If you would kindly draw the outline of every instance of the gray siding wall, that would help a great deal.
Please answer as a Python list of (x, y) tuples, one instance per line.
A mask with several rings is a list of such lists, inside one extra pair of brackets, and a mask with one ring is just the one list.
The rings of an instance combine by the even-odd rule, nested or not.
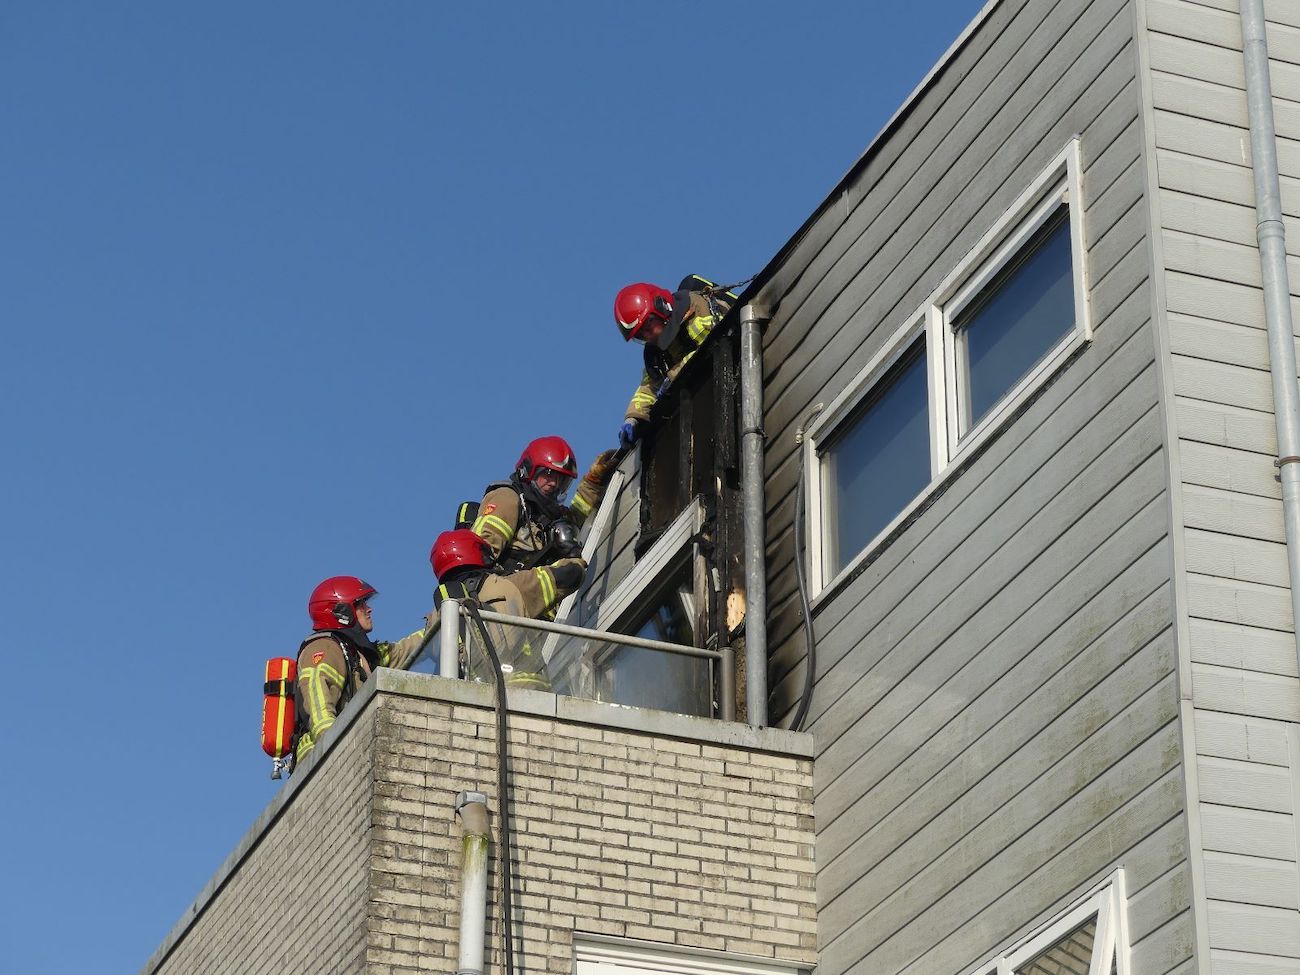
[(833, 399), (1075, 133), (1081, 134), (1094, 341), (846, 585), (817, 606), (818, 674), (810, 716), (818, 747), (815, 771), (820, 971), (961, 973), (1120, 866), (1126, 870), (1133, 971), (1144, 975), (1191, 969), (1193, 938), (1172, 600), (1165, 428), (1157, 382), (1133, 9), (1125, 0), (1007, 0), (997, 6), (862, 166), (839, 200), (807, 228), (759, 295), (776, 309), (765, 339), (769, 583), (772, 608), (774, 716), (789, 711), (802, 681), (804, 650), (792, 568), (792, 512), (797, 473), (794, 433), (813, 405)]
[[(1199, 860), (1212, 969), (1215, 973), (1300, 972), (1300, 872), (1297, 868), (1297, 805), (1300, 795), (1300, 701), (1280, 493), (1273, 465), (1277, 452), (1259, 265), (1237, 0), (1144, 0), (1161, 239), (1167, 307), (1165, 318), (1176, 423), (1183, 551), (1187, 575), (1188, 668), (1191, 674), (1199, 829)], [(1300, 282), (1300, 2), (1269, 0), (1266, 10), (1293, 294)], [(1300, 300), (1292, 308), (1300, 322)]]

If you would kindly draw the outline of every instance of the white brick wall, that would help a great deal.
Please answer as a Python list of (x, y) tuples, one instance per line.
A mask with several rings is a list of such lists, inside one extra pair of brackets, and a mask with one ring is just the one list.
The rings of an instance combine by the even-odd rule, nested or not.
[[(602, 934), (769, 958), (810, 966), (815, 962), (815, 908), (810, 759), (779, 750), (795, 741), (806, 756), (806, 739), (694, 719), (569, 701), (539, 694), (517, 694), (510, 735), (514, 830), (516, 963), (532, 972), (571, 973), (574, 934)], [(488, 793), (494, 834), (489, 892), (488, 966), (500, 972), (496, 860), (496, 738), (488, 688), (419, 675), (382, 672), (359, 704), (362, 713), (308, 779), (249, 837), (197, 904), (197, 920), (179, 926), (145, 972), (248, 975), (337, 972), (454, 972), (457, 957), (460, 833), (452, 803), (462, 789)], [(322, 824), (330, 837), (342, 838), (343, 847), (322, 843)]]

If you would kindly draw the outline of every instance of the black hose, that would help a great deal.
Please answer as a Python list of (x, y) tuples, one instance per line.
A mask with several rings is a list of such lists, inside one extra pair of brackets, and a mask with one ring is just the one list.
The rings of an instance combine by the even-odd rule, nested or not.
[(508, 712), (506, 686), (498, 654), (475, 602), (467, 599), (463, 604), (476, 625), (493, 668), (495, 692), (494, 698), (497, 734), (497, 782), (500, 838), (499, 842), (502, 883), (502, 937), (505, 975), (514, 975), (513, 950), (512, 883), (512, 847), (509, 811), (510, 800), (509, 783), (507, 723)]
[[(799, 472), (795, 502), (794, 521), (794, 556), (797, 586), (799, 594), (806, 640), (806, 663), (803, 688), (797, 710), (788, 728), (795, 731), (801, 730), (810, 706), (815, 676), (815, 636), (804, 561), (805, 543), (804, 532), (804, 504), (806, 481), (806, 451), (800, 447)], [(798, 440), (801, 444), (803, 438), (801, 428)], [(819, 405), (812, 415), (821, 410)]]

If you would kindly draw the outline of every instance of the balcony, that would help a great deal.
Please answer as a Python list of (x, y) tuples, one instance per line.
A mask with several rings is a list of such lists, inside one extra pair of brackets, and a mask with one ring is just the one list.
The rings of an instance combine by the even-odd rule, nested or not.
[[(570, 697), (734, 722), (736, 709), (735, 656), (731, 646), (713, 649), (559, 623), (508, 616), (483, 610), (476, 620), (457, 600), (444, 600), (435, 632), (428, 637), (425, 651), (410, 669), (457, 675), (478, 683), (492, 683), (493, 666), (485, 643), (489, 640), (500, 658), (507, 686), (548, 691)], [(673, 632), (673, 620), (655, 617), (645, 629)]]

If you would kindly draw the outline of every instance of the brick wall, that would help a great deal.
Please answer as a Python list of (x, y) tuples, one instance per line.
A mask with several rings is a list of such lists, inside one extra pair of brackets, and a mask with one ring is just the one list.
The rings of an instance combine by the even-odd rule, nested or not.
[(363, 972), (373, 772), (374, 710), (358, 708), (356, 719), (322, 756), (307, 765), (286, 785), (145, 967), (145, 971), (166, 975), (229, 973), (241, 975), (286, 975), (321, 972), (356, 973)]
[[(574, 934), (610, 935), (812, 966), (816, 957), (810, 741), (804, 736), (520, 691), (512, 696), (510, 748), (513, 796), (516, 962), (531, 972), (571, 973)], [(144, 971), (164, 973), (450, 972), (456, 969), (461, 833), (452, 811), (461, 790), (485, 791), (493, 817), (492, 874), (489, 879), (488, 969), (500, 972), (496, 861), (496, 739), (490, 687), (382, 670), (355, 703), (355, 721), (308, 777), (276, 802), (200, 900), (194, 922), (183, 921)], [(308, 889), (328, 889), (326, 918), (307, 912)], [(351, 840), (342, 850), (318, 843), (320, 823)]]

